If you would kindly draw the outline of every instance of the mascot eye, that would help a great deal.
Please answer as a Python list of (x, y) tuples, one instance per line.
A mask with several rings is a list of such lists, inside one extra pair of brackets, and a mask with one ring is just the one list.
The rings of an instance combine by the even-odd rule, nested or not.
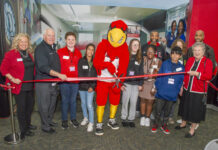
[(110, 38), (112, 42), (114, 42), (111, 34), (110, 37)]
[(118, 42), (120, 44), (123, 40), (123, 36)]

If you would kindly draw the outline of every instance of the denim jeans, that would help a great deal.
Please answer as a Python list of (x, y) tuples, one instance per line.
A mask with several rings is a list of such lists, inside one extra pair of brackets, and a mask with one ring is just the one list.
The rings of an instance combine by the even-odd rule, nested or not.
[[(81, 100), (81, 105), (83, 113), (84, 118), (87, 118), (89, 121), (90, 122), (94, 124), (94, 111), (93, 104), (94, 90), (93, 92), (83, 91), (79, 91), (80, 96)], [(89, 114), (88, 116), (87, 110), (88, 109)]]
[(64, 121), (68, 120), (68, 108), (70, 111), (70, 118), (71, 120), (76, 119), (76, 99), (78, 91), (79, 85), (76, 83), (61, 83), (60, 86), (61, 95), (62, 99), (62, 121)]

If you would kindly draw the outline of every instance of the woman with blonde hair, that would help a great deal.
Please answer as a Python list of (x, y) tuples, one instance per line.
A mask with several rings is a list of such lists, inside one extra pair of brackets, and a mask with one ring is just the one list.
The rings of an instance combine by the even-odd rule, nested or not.
[(30, 52), (32, 51), (29, 35), (22, 33), (18, 33), (13, 40), (11, 50), (6, 53), (2, 62), (0, 69), (3, 76), (6, 76), (6, 84), (9, 83), (16, 88), (12, 89), (12, 93), (14, 94), (17, 106), (17, 111), (19, 126), (21, 133), (21, 139), (24, 139), (26, 135), (27, 136), (33, 136), (35, 132), (29, 131), (37, 128), (31, 124), (31, 115), (33, 108), (34, 104), (33, 91), (34, 84), (32, 83), (22, 83), (22, 81), (31, 80), (35, 79), (34, 78), (34, 61), (32, 56)]

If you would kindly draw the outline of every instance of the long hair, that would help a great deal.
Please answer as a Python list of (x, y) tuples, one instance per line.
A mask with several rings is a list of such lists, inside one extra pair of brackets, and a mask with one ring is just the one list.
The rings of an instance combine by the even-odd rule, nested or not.
[[(186, 26), (184, 20), (180, 19), (178, 23), (177, 32), (177, 36), (175, 37), (179, 38), (182, 34), (184, 34)], [(180, 34), (179, 31), (179, 24), (182, 23), (183, 28)]]
[(177, 46), (177, 42), (181, 42), (183, 46), (182, 50), (182, 54), (185, 55), (187, 51), (186, 43), (181, 39), (178, 39), (174, 40), (174, 41), (171, 46), (171, 50), (172, 49)]
[(14, 37), (14, 38), (12, 42), (11, 50), (16, 49), (14, 50), (18, 50), (19, 49), (18, 44), (19, 46), (19, 42), (20, 42), (22, 37), (26, 37), (28, 40), (28, 45), (27, 52), (32, 53), (33, 53), (33, 50), (31, 44), (29, 35), (28, 35), (25, 33), (20, 33), (18, 34)]
[(87, 50), (89, 46), (92, 46), (94, 49), (94, 53), (92, 57), (92, 61), (93, 60), (95, 53), (95, 45), (93, 43), (89, 43), (86, 47), (85, 58), (87, 58)]
[(141, 52), (142, 54), (141, 49), (141, 45), (139, 40), (137, 39), (132, 39), (130, 42), (128, 49), (129, 48), (130, 59), (132, 55), (132, 44), (135, 40), (136, 41), (139, 43), (139, 48), (136, 55), (136, 59), (140, 65), (142, 57), (142, 56)]

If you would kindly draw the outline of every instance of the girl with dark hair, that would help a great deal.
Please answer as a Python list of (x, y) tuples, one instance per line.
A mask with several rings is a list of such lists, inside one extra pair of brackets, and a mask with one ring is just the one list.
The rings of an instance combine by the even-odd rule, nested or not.
[(180, 19), (182, 20), (179, 20), (177, 31), (176, 39), (181, 39), (185, 42), (186, 41), (185, 32), (184, 34), (186, 26), (184, 20)]
[[(140, 93), (139, 91), (139, 96), (141, 99), (140, 105), (141, 109), (141, 114), (140, 125), (149, 127), (150, 125), (150, 117), (154, 100), (155, 99), (153, 91), (154, 87), (155, 78), (147, 78), (145, 79), (144, 80), (143, 89)], [(156, 48), (157, 47), (153, 45), (149, 45), (147, 49), (147, 56), (146, 56), (143, 58), (144, 62), (143, 64), (144, 74), (154, 74), (158, 72), (161, 66), (162, 62), (161, 60), (155, 57)]]
[(168, 33), (166, 37), (167, 43), (167, 47), (170, 48), (173, 42), (176, 38), (176, 31), (177, 25), (176, 20), (173, 20), (171, 24), (171, 32), (168, 32)]
[[(129, 126), (131, 127), (135, 127), (134, 118), (135, 120), (136, 106), (139, 91), (143, 89), (142, 88), (143, 80), (136, 78), (138, 79), (131, 79), (125, 80), (125, 82), (121, 89), (123, 91), (122, 100), (122, 108), (121, 113), (122, 125), (125, 127)], [(141, 50), (140, 41), (137, 39), (131, 39), (129, 47), (130, 59), (127, 71), (127, 75), (125, 76), (133, 76), (142, 75), (143, 73), (143, 62), (141, 58)], [(130, 108), (128, 112), (128, 105), (130, 101)]]
[[(94, 121), (94, 114), (93, 103), (94, 91), (96, 84), (96, 82), (94, 81), (86, 81), (84, 82), (80, 82), (79, 87), (79, 92), (81, 100), (81, 105), (83, 113), (84, 118), (81, 124), (83, 126), (87, 124), (88, 124), (87, 131), (87, 132), (91, 132), (93, 131)], [(96, 71), (93, 65), (93, 59), (95, 51), (95, 45), (91, 43), (86, 46), (86, 50), (85, 55), (82, 59), (79, 60), (78, 67), (78, 73), (79, 77), (96, 77), (97, 75)], [(88, 109), (88, 113), (87, 111)]]

